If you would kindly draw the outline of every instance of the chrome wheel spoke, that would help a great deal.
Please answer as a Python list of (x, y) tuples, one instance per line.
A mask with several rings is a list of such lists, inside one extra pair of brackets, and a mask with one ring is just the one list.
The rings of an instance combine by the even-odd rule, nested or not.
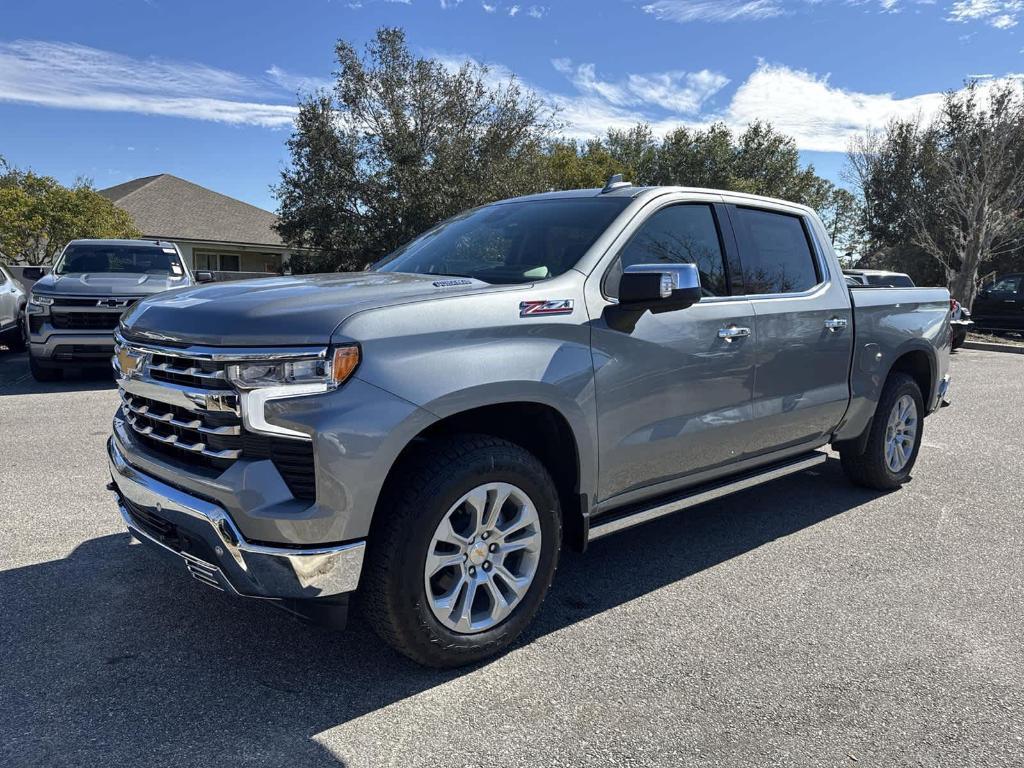
[(466, 558), (463, 552), (438, 554), (436, 551), (428, 555), (426, 566), (426, 573), (429, 579), (444, 569), (456, 566), (462, 566)]
[(510, 590), (515, 593), (517, 598), (524, 596), (529, 587), (531, 580), (530, 578), (518, 578), (502, 565), (495, 568), (494, 574), (491, 579), (498, 579)]

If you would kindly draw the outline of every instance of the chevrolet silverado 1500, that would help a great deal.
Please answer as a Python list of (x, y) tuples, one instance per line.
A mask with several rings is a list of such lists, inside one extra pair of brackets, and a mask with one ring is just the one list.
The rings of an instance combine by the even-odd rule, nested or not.
[(603, 189), (544, 194), (485, 205), (442, 223), (361, 273), (284, 277), (174, 290), (139, 302), (121, 318), (115, 362), (122, 401), (108, 446), (112, 484), (125, 524), (135, 537), (172, 557), (200, 581), (233, 594), (266, 599), (300, 615), (341, 624), (352, 593), (378, 634), (412, 659), (435, 666), (466, 664), (509, 646), (537, 612), (554, 576), (560, 552), (660, 516), (820, 464), (831, 444), (854, 483), (894, 490), (909, 478), (920, 448), (924, 418), (943, 404), (948, 384), (949, 295), (939, 288), (849, 288), (819, 218), (801, 205), (734, 193), (611, 183)]
[(107, 364), (113, 349), (113, 332), (122, 313), (139, 299), (165, 290), (193, 285), (194, 280), (173, 243), (142, 240), (91, 240), (72, 240), (62, 251), (52, 271), (40, 279), (32, 286), (26, 309), (27, 319), (26, 335), (31, 373), (38, 382), (59, 380), (67, 369)]

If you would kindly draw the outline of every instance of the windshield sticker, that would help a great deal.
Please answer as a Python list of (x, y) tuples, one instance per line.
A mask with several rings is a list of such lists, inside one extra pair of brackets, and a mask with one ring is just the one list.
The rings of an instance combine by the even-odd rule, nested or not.
[(525, 317), (559, 315), (568, 315), (573, 313), (574, 309), (574, 299), (551, 299), (547, 300), (540, 300), (524, 301), (519, 304), (520, 313), (520, 317)]

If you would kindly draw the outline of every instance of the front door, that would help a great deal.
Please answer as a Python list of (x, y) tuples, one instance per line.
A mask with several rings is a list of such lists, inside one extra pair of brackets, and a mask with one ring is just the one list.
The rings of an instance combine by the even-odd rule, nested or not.
[(854, 331), (848, 288), (841, 274), (829, 275), (829, 266), (813, 236), (812, 222), (796, 209), (731, 205), (728, 209), (738, 244), (744, 289), (754, 308), (757, 348), (753, 406), (754, 421), (749, 432), (749, 449), (757, 455), (810, 443), (824, 444), (841, 420), (849, 403), (849, 373)]
[[(595, 298), (594, 285), (588, 281), (588, 308), (591, 313), (600, 463), (598, 503), (614, 499), (623, 503), (664, 492), (686, 483), (685, 476), (725, 465), (742, 455), (751, 413), (755, 337), (739, 335), (754, 328), (754, 315), (750, 301), (731, 296), (726, 254), (734, 247), (730, 236), (724, 240), (719, 222), (722, 207), (709, 203), (678, 202), (663, 205), (622, 235), (626, 243), (589, 280), (600, 282), (600, 298)], [(703, 293), (701, 301), (685, 309), (642, 313), (621, 311), (614, 303), (622, 270), (629, 265), (655, 263), (695, 263), (700, 271)], [(719, 331), (732, 329), (735, 334), (723, 339)]]

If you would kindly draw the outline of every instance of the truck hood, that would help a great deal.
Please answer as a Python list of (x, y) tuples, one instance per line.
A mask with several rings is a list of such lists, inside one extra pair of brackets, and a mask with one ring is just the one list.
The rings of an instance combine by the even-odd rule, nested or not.
[(268, 278), (202, 285), (174, 291), (140, 301), (122, 319), (123, 332), (128, 338), (213, 346), (279, 346), (327, 344), (335, 328), (349, 316), (362, 310), (455, 294), (505, 289), (509, 286), (495, 286), (473, 279), (398, 273), (364, 272)]
[(89, 273), (58, 275), (49, 273), (33, 284), (32, 291), (38, 294), (78, 295), (89, 296), (144, 296), (190, 285), (190, 279), (184, 275), (178, 277), (140, 273)]

